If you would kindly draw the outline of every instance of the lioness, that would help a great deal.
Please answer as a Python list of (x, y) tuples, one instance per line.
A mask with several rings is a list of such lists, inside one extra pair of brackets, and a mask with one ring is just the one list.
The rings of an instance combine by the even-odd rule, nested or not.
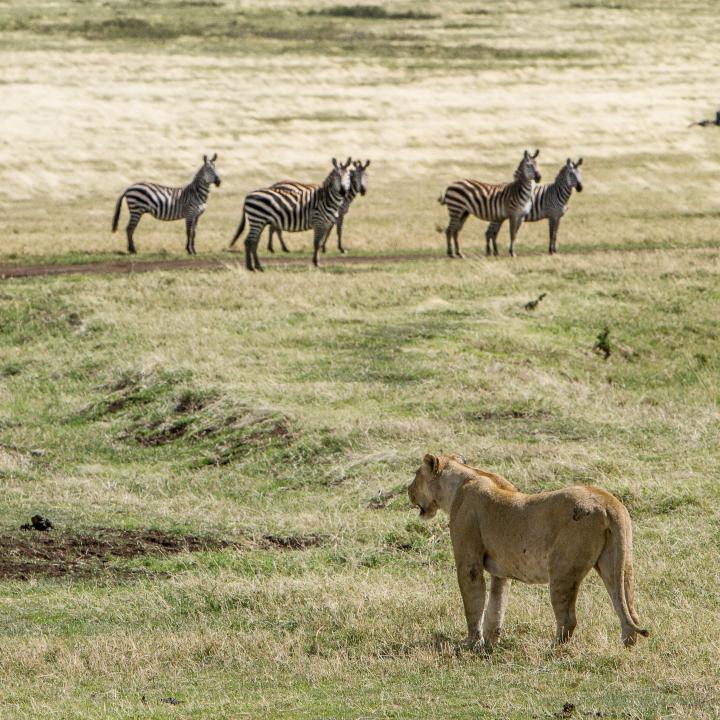
[[(449, 524), (458, 579), (468, 627), (468, 642), (492, 645), (499, 638), (507, 604), (510, 579), (531, 583), (548, 583), (557, 625), (556, 639), (559, 644), (569, 640), (576, 626), (575, 604), (581, 581), (593, 567), (599, 572), (621, 623), (623, 643), (629, 647), (636, 643), (637, 635), (648, 636), (648, 631), (640, 627), (633, 603), (632, 531), (630, 517), (624, 505), (609, 492), (590, 486), (578, 486), (530, 495), (519, 492), (512, 484), (500, 476), (468, 466), (459, 455), (435, 456), (427, 454), (408, 489), (410, 503), (420, 508), (420, 518), (433, 519), (439, 507), (450, 515)], [(483, 617), (485, 599), (485, 569), (491, 574), (489, 603)]]

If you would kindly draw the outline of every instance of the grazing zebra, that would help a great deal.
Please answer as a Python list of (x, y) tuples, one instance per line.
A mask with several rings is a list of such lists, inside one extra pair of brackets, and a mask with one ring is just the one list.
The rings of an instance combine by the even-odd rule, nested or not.
[(314, 229), (313, 265), (318, 266), (318, 255), (322, 242), (336, 220), (337, 212), (350, 187), (350, 158), (341, 164), (333, 157), (333, 168), (321, 185), (297, 186), (297, 190), (292, 192), (285, 190), (269, 188), (257, 190), (248, 194), (244, 202), (242, 219), (230, 244), (231, 248), (243, 232), (247, 217), (250, 227), (244, 242), (246, 266), (248, 270), (263, 270), (257, 254), (257, 248), (262, 231), (267, 224), (276, 230), (297, 232)]
[[(557, 233), (561, 219), (567, 210), (567, 206), (572, 193), (572, 189), (576, 188), (578, 193), (583, 191), (582, 176), (579, 168), (583, 161), (582, 157), (574, 164), (569, 157), (553, 183), (534, 187), (531, 210), (524, 220), (526, 222), (536, 222), (547, 218), (549, 222), (549, 253), (554, 255), (557, 251), (556, 247)], [(496, 239), (503, 221), (489, 223), (485, 234), (486, 240), (486, 255), (490, 256), (490, 242), (492, 241), (494, 255), (498, 255)]]
[[(358, 194), (365, 196), (368, 186), (368, 174), (367, 169), (371, 161), (369, 160), (364, 164), (360, 161), (354, 161), (350, 174), (350, 189), (346, 195), (341, 206), (338, 211), (337, 219), (335, 224), (338, 242), (338, 248), (341, 254), (346, 252), (342, 245), (342, 231), (344, 217), (353, 201)], [(318, 186), (311, 184), (306, 184), (293, 181), (284, 181), (271, 185), (272, 189), (281, 190), (290, 193), (296, 193)], [(277, 234), (283, 252), (290, 252), (282, 239), (282, 231), (269, 226), (268, 251), (274, 254), (273, 241), (273, 235)], [(322, 243), (322, 252), (326, 252), (326, 244), (331, 232), (331, 227)]]
[(454, 182), (448, 186), (437, 201), (448, 207), (449, 221), (446, 231), (447, 254), (453, 258), (451, 240), (454, 240), (456, 257), (463, 257), (459, 247), (458, 234), (470, 213), (483, 220), (499, 222), (510, 219), (510, 255), (515, 256), (514, 244), (516, 236), (525, 215), (529, 212), (534, 184), (540, 181), (541, 177), (535, 160), (539, 153), (539, 149), (532, 155), (526, 150), (514, 174), (514, 182), (503, 184), (489, 184), (469, 179)]
[(159, 220), (170, 221), (185, 219), (187, 236), (186, 247), (188, 254), (195, 255), (195, 237), (198, 220), (206, 209), (211, 183), (220, 186), (221, 180), (216, 171), (214, 164), (217, 158), (217, 153), (210, 159), (204, 156), (202, 166), (195, 175), (191, 183), (184, 187), (174, 187), (142, 182), (131, 185), (121, 194), (117, 201), (111, 231), (116, 232), (121, 211), (122, 199), (126, 199), (130, 216), (126, 231), (129, 253), (135, 254), (136, 250), (133, 238), (134, 232), (143, 214), (147, 212)]

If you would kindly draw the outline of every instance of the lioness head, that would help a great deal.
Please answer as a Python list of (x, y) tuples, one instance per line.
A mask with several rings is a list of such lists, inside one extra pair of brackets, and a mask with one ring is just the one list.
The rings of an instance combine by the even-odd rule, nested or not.
[(414, 479), (408, 488), (408, 494), (411, 505), (419, 507), (419, 517), (425, 521), (434, 518), (439, 508), (437, 481), (448, 462), (453, 460), (464, 465), (465, 460), (461, 455), (437, 456), (426, 454), (421, 465), (416, 472)]

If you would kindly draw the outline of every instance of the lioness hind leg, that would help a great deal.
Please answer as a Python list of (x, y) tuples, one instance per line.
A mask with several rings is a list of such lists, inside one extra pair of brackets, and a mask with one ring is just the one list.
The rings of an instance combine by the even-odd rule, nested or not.
[(550, 581), (550, 589), (551, 601), (556, 619), (556, 643), (561, 644), (567, 642), (572, 636), (577, 625), (576, 612), (576, 602), (581, 579), (563, 580)]
[(484, 614), (482, 635), (485, 643), (491, 646), (497, 642), (501, 633), (509, 595), (511, 580), (507, 578), (503, 578), (492, 576), (491, 578), (488, 604)]

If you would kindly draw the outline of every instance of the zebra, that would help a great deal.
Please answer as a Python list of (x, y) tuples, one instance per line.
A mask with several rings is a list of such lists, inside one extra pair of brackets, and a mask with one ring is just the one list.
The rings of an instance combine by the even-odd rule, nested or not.
[(453, 257), (451, 240), (454, 240), (456, 257), (463, 257), (459, 247), (458, 234), (470, 213), (481, 219), (489, 221), (499, 221), (510, 220), (510, 256), (516, 256), (514, 246), (517, 233), (525, 216), (530, 210), (532, 191), (535, 183), (542, 179), (535, 160), (539, 153), (539, 149), (532, 155), (525, 149), (523, 157), (514, 174), (514, 182), (503, 184), (489, 184), (469, 179), (458, 181), (449, 185), (438, 199), (439, 203), (448, 206), (449, 222), (445, 231), (448, 256)]
[(159, 220), (170, 221), (186, 219), (186, 250), (188, 254), (195, 255), (195, 239), (197, 222), (206, 209), (211, 183), (220, 186), (221, 180), (215, 169), (216, 153), (210, 160), (204, 154), (202, 167), (198, 170), (191, 182), (186, 187), (173, 187), (143, 182), (134, 184), (125, 189), (117, 201), (112, 226), (113, 233), (117, 230), (123, 198), (126, 200), (130, 216), (126, 231), (127, 235), (128, 253), (135, 254), (136, 250), (133, 238), (134, 232), (143, 214), (147, 212)]
[[(358, 194), (365, 196), (368, 186), (368, 174), (367, 169), (371, 161), (367, 160), (365, 164), (356, 160), (350, 172), (350, 189), (346, 195), (339, 210), (335, 224), (339, 250), (343, 255), (347, 252), (342, 245), (342, 231), (344, 217), (353, 201)], [(293, 181), (282, 181), (271, 186), (271, 188), (294, 194), (316, 187), (318, 185), (301, 183)], [(267, 250), (274, 254), (273, 241), (273, 235), (276, 233), (283, 252), (290, 252), (284, 242), (281, 230), (270, 226)], [(331, 227), (321, 245), (322, 252), (326, 252), (326, 244), (331, 232)]]
[(243, 207), (242, 219), (235, 234), (230, 243), (231, 248), (243, 232), (247, 217), (250, 227), (244, 242), (245, 246), (245, 262), (248, 270), (263, 270), (257, 254), (257, 248), (262, 231), (266, 224), (277, 230), (297, 232), (314, 229), (313, 265), (318, 266), (318, 255), (322, 242), (336, 220), (338, 210), (350, 188), (350, 158), (343, 164), (332, 158), (333, 168), (321, 185), (308, 185), (300, 189), (299, 184), (295, 192), (271, 188), (260, 189), (250, 193), (246, 196)]
[[(579, 168), (583, 161), (583, 157), (574, 163), (569, 157), (560, 170), (553, 183), (534, 187), (531, 210), (524, 220), (526, 222), (535, 222), (545, 219), (549, 220), (549, 253), (554, 255), (557, 251), (556, 247), (557, 233), (561, 219), (567, 210), (568, 203), (574, 187), (579, 192), (583, 191), (582, 174)], [(496, 239), (503, 220), (489, 223), (485, 234), (486, 240), (486, 255), (490, 256), (490, 242), (492, 241), (494, 256), (498, 255)]]

